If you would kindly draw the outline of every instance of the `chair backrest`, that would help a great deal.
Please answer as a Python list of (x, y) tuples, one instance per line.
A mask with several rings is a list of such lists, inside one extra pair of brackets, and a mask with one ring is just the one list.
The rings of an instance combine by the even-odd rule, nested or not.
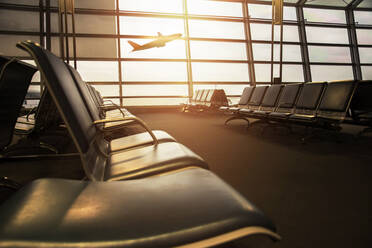
[(302, 109), (306, 110), (310, 110), (312, 111), (317, 109), (319, 102), (323, 93), (323, 91), (326, 85), (326, 82), (310, 82), (304, 84), (300, 93), (298, 100), (296, 104), (296, 112)]
[(259, 106), (261, 103), (268, 87), (268, 86), (264, 85), (266, 86), (256, 86), (248, 103), (249, 106)]
[(199, 94), (196, 99), (197, 102), (201, 101), (202, 98), (204, 94), (205, 90), (204, 89), (200, 89), (202, 90), (199, 90)]
[(295, 83), (293, 84), (286, 84), (282, 90), (282, 92), (278, 101), (278, 109), (288, 109), (293, 108), (296, 102), (297, 97), (301, 88), (303, 85), (303, 83)]
[(85, 102), (82, 98), (81, 94), (72, 74), (69, 69), (69, 66), (56, 56), (48, 51), (42, 48), (37, 44), (29, 41), (16, 44), (18, 47), (28, 52), (34, 59), (38, 66), (41, 73), (44, 77), (46, 86), (51, 94), (77, 148), (80, 154), (84, 171), (90, 180), (103, 180), (104, 173), (107, 159), (103, 154), (108, 151), (108, 144), (104, 140), (102, 134), (97, 131)]
[(197, 100), (200, 93), (200, 90), (196, 90), (195, 93), (194, 92), (192, 99), (191, 97), (191, 102), (196, 101)]
[(215, 91), (214, 89), (210, 89), (207, 96), (206, 97), (206, 101), (205, 99), (206, 103), (210, 103), (212, 99), (213, 95)]
[(0, 74), (1, 72), (1, 71), (5, 64), (10, 61), (11, 58), (3, 56), (0, 56)]
[(11, 141), (13, 134), (14, 128), (16, 124), (18, 116), (24, 100), (27, 93), (28, 88), (31, 82), (32, 77), (37, 70), (34, 66), (24, 63), (15, 59), (11, 59), (2, 66), (2, 70), (0, 72), (0, 150), (7, 146)]
[(336, 119), (343, 119), (346, 115), (346, 113), (350, 105), (353, 94), (355, 90), (356, 81), (352, 80), (347, 80), (343, 81), (333, 81), (328, 83), (323, 95), (318, 109), (317, 116), (320, 117)]
[(240, 99), (238, 105), (247, 105), (247, 104), (249, 101), (255, 88), (254, 86), (247, 86), (249, 87), (245, 87), (242, 94)]
[(276, 84), (269, 86), (263, 99), (261, 105), (261, 107), (275, 107), (280, 94), (283, 87), (284, 86), (279, 84)]
[(201, 96), (200, 101), (199, 99), (200, 103), (204, 103), (205, 102), (207, 97), (209, 93), (209, 89), (205, 89), (204, 88), (203, 93)]
[(371, 98), (372, 94), (372, 80), (364, 80), (358, 82), (356, 90), (352, 99), (352, 101), (350, 107), (352, 115), (351, 117), (356, 120), (360, 119), (361, 118), (367, 118), (372, 119), (372, 102)]

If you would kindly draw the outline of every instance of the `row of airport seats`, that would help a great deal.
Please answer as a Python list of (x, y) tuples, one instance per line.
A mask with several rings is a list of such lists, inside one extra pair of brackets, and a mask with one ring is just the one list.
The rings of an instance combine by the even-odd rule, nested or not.
[(189, 102), (183, 105), (182, 111), (185, 112), (200, 112), (213, 110), (217, 110), (222, 106), (227, 106), (228, 104), (228, 100), (225, 93), (223, 89), (199, 89), (201, 90), (196, 90), (191, 99), (189, 99)]
[[(45, 178), (36, 180), (23, 187), (0, 205), (0, 242), (3, 247), (131, 247), (209, 247), (254, 235), (265, 235), (274, 240), (280, 240), (273, 223), (262, 212), (209, 170), (206, 162), (200, 157), (164, 131), (153, 131), (141, 120), (134, 116), (119, 115), (113, 113), (114, 117), (108, 117), (109, 113), (101, 109), (102, 101), (98, 106), (89, 87), (81, 78), (76, 70), (51, 53), (40, 47), (37, 43), (27, 41), (18, 43), (18, 47), (28, 52), (35, 61), (45, 81), (46, 88), (49, 92), (77, 148), (87, 181)], [(107, 141), (105, 137), (106, 123), (120, 123), (115, 128), (125, 127), (127, 121), (136, 122), (143, 126), (147, 132), (117, 138)]]
[(290, 129), (292, 125), (304, 125), (308, 127), (341, 131), (340, 124), (345, 123), (369, 126), (361, 132), (369, 132), (372, 125), (372, 102), (370, 97), (372, 94), (372, 81), (362, 81), (346, 80), (344, 81), (317, 82), (286, 84), (276, 84), (268, 86), (249, 86), (244, 89), (239, 102), (237, 106), (225, 107), (221, 107), (220, 110), (233, 115), (225, 121), (225, 124), (234, 119), (241, 119), (246, 120), (249, 127), (250, 123), (249, 118), (260, 120), (255, 123), (266, 123), (267, 127), (280, 125)]

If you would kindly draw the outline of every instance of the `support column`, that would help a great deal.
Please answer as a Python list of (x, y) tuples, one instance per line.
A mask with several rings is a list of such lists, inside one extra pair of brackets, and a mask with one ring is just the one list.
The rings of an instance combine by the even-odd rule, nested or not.
[(243, 5), (243, 11), (244, 25), (246, 50), (248, 62), (248, 68), (250, 83), (251, 86), (255, 86), (256, 84), (255, 70), (253, 60), (254, 62), (253, 54), (252, 41), (251, 37), (250, 20), (248, 5), (248, 4), (247, 0), (246, 0), (242, 3)]

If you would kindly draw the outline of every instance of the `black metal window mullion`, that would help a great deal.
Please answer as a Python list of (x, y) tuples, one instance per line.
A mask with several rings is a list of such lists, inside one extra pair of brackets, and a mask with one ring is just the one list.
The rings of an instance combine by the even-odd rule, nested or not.
[(362, 0), (353, 0), (347, 7), (345, 11), (347, 25), (347, 29), (350, 46), (350, 52), (352, 64), (353, 73), (355, 81), (356, 80), (362, 80), (362, 73), (361, 69), (359, 52), (358, 47), (357, 37), (355, 25), (354, 10), (359, 4)]
[(300, 0), (297, 5), (296, 8), (297, 18), (299, 33), (299, 37), (301, 50), (301, 54), (303, 65), (304, 81), (306, 82), (310, 82), (312, 81), (310, 64), (308, 47), (306, 35), (306, 30), (304, 17), (303, 8), (303, 4), (307, 1), (305, 0)]

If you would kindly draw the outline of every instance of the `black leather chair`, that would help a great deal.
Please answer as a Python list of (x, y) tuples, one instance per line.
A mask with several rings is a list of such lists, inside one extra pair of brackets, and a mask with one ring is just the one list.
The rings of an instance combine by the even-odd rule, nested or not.
[(297, 101), (299, 94), (300, 91), (303, 85), (302, 83), (297, 83), (293, 84), (286, 84), (283, 89), (279, 99), (277, 107), (275, 110), (268, 114), (268, 118), (271, 120), (280, 121), (287, 120), (288, 116), (294, 113), (295, 109), (295, 105)]
[(359, 134), (360, 135), (365, 133), (372, 132), (372, 102), (371, 98), (372, 94), (372, 80), (364, 80), (358, 82), (357, 87), (350, 106), (350, 116), (344, 121), (351, 124), (357, 125), (368, 126), (362, 130)]
[[(87, 108), (92, 119), (99, 122), (103, 123), (103, 128), (98, 129), (105, 135), (107, 131), (110, 131), (124, 128), (131, 124), (138, 123), (143, 126), (148, 132), (140, 133), (124, 137), (120, 137), (120, 135), (116, 135), (115, 139), (110, 140), (110, 146), (112, 152), (140, 146), (152, 145), (155, 138), (156, 142), (171, 142), (176, 140), (172, 136), (165, 132), (160, 130), (152, 131), (147, 127), (143, 121), (136, 117), (132, 115), (125, 114), (122, 109), (118, 109), (120, 114), (115, 117), (101, 119), (101, 113), (99, 108), (96, 104), (89, 90), (89, 86), (84, 82), (77, 71), (69, 65), (69, 69), (83, 100), (85, 105)], [(97, 96), (98, 98), (101, 96)]]
[[(79, 152), (84, 171), (88, 179), (95, 181), (120, 180), (140, 178), (195, 166), (205, 168), (209, 168), (203, 159), (181, 144), (173, 142), (158, 143), (151, 130), (148, 130), (154, 139), (154, 145), (124, 150), (114, 153), (111, 147), (111, 142), (107, 142), (99, 130), (100, 125), (107, 120), (95, 120), (89, 110), (73, 77), (69, 66), (53, 54), (45, 50), (35, 43), (31, 42), (22, 42), (17, 44), (18, 47), (28, 52), (34, 59), (37, 64), (39, 69), (45, 80), (45, 85), (51, 94), (75, 144)], [(123, 120), (122, 118), (117, 121)]]
[(255, 88), (255, 86), (249, 86), (244, 88), (242, 94), (238, 103), (236, 106), (221, 106), (219, 110), (230, 113), (233, 113), (238, 112), (239, 109), (245, 107), (248, 103), (250, 99)]
[(261, 119), (263, 120), (266, 119), (267, 115), (272, 112), (276, 109), (279, 97), (280, 97), (283, 86), (284, 85), (276, 84), (275, 85), (271, 85), (267, 90), (259, 109), (257, 110), (252, 111), (251, 113), (246, 113), (251, 117)]
[(292, 123), (304, 125), (307, 124), (312, 125), (316, 119), (316, 112), (318, 108), (320, 100), (322, 96), (327, 83), (325, 82), (308, 82), (310, 83), (305, 83), (300, 93), (299, 98), (296, 104), (296, 108), (293, 114), (289, 116), (288, 120), (292, 122)]
[(209, 171), (198, 168), (194, 168), (161, 176), (135, 180), (114, 182), (102, 182), (80, 181), (57, 179), (41, 179), (33, 182), (20, 190), (0, 206), (0, 241), (2, 247), (124, 247), (130, 248), (169, 247), (209, 247), (253, 235), (263, 235), (275, 240), (280, 239), (272, 222), (259, 210), (219, 178)]
[(355, 91), (357, 82), (353, 80), (346, 80), (344, 81), (333, 81), (328, 83), (322, 98), (316, 115), (318, 122), (329, 124), (333, 124), (337, 125), (344, 121), (350, 106), (351, 101)]
[(31, 82), (32, 77), (37, 70), (34, 66), (24, 63), (14, 58), (6, 62), (4, 58), (1, 58), (4, 63), (0, 72), (0, 150), (3, 150), (11, 141), (18, 116), (24, 100), (27, 93), (28, 88)]
[[(269, 86), (265, 85), (265, 86), (260, 85), (262, 86), (256, 86), (249, 100), (247, 105), (239, 109), (236, 115), (239, 117), (234, 119), (243, 119), (247, 121), (247, 126), (249, 126), (250, 122), (248, 118), (250, 114), (254, 111), (259, 109), (263, 99)], [(226, 120), (225, 123), (226, 125)]]

